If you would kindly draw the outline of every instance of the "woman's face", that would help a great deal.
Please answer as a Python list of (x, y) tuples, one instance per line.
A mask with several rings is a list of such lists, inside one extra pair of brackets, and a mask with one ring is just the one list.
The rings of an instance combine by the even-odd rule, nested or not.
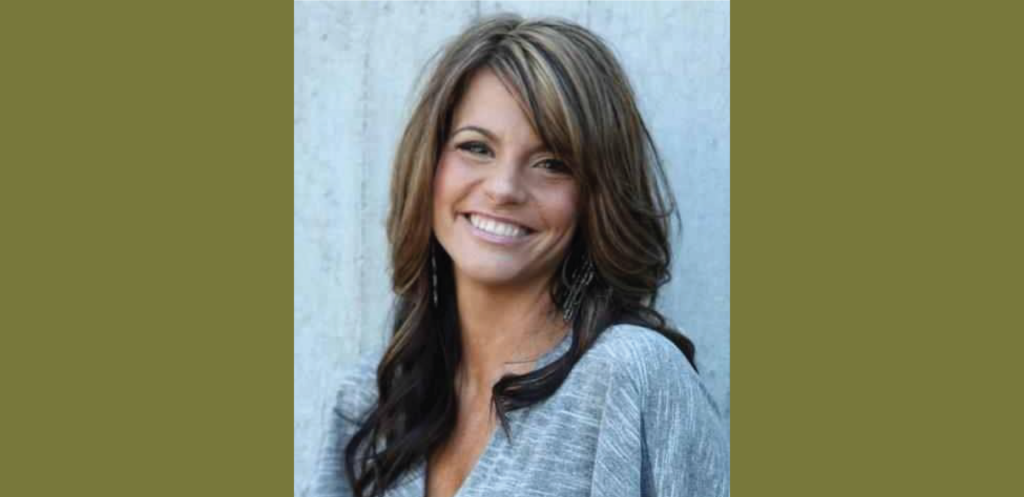
[(514, 98), (491, 70), (483, 69), (473, 76), (453, 115), (451, 132), (445, 143), (434, 178), (433, 217), (434, 233), (453, 261), (457, 277), (492, 286), (511, 286), (528, 285), (546, 280), (554, 271), (565, 254), (576, 228), (578, 187), (567, 166), (547, 151)]

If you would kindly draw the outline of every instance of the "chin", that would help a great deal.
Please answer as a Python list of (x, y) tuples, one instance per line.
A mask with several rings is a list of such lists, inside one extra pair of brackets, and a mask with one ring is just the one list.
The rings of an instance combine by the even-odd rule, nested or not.
[(482, 284), (493, 286), (497, 286), (513, 284), (521, 282), (527, 278), (524, 268), (506, 263), (500, 263), (496, 261), (489, 263), (479, 260), (479, 258), (474, 258), (473, 262), (462, 264), (455, 260), (455, 265), (464, 278)]

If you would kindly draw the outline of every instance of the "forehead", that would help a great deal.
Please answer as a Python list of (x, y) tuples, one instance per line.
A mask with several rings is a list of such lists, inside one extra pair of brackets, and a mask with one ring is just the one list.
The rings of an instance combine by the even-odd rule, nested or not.
[(455, 109), (453, 116), (453, 130), (470, 125), (478, 126), (491, 131), (503, 142), (513, 142), (528, 145), (534, 145), (541, 142), (515, 96), (507, 88), (493, 71), (485, 68), (478, 71), (470, 78), (465, 91)]

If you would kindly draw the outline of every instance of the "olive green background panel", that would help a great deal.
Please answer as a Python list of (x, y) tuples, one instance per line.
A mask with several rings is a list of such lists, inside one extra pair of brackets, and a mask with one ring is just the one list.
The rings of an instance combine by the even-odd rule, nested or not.
[(291, 486), (292, 82), (292, 5), (212, 2), (6, 2), (0, 9), (0, 123), (0, 262), (0, 468), (0, 495), (146, 495), (287, 495)]
[(1021, 235), (1019, 124), (1021, 78), (1019, 12), (997, 11), (995, 2), (770, 2), (733, 3), (733, 243), (734, 305), (732, 470), (735, 491), (743, 495), (1003, 495), (1020, 493), (1020, 365)]

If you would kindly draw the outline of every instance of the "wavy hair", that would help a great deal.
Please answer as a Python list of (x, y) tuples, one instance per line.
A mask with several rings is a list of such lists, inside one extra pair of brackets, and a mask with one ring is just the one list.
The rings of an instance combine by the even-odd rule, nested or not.
[[(576, 363), (610, 325), (621, 323), (637, 324), (655, 330), (673, 342), (695, 368), (693, 343), (670, 326), (654, 307), (659, 288), (670, 279), (670, 220), (677, 211), (658, 152), (638, 109), (631, 85), (610, 49), (599, 37), (575, 23), (552, 18), (528, 19), (504, 13), (478, 20), (439, 51), (432, 61), (399, 144), (392, 168), (390, 208), (387, 224), (394, 300), (391, 340), (377, 368), (377, 399), (344, 449), (344, 473), (357, 497), (379, 497), (404, 473), (448, 440), (456, 424), (457, 400), (454, 379), (462, 354), (451, 260), (432, 234), (432, 181), (444, 142), (448, 141), (453, 111), (474, 72), (490, 68), (517, 98), (531, 124), (549, 150), (570, 165), (580, 190), (579, 227), (562, 263), (560, 275), (551, 279), (550, 293), (557, 310), (565, 309), (570, 283), (566, 278), (589, 257), (596, 271), (571, 322), (572, 343), (565, 354), (544, 367), (525, 375), (506, 375), (492, 387), (493, 404), (505, 433), (510, 436), (506, 413), (541, 402), (557, 390)], [(438, 305), (432, 305), (431, 253), (436, 254)]]

